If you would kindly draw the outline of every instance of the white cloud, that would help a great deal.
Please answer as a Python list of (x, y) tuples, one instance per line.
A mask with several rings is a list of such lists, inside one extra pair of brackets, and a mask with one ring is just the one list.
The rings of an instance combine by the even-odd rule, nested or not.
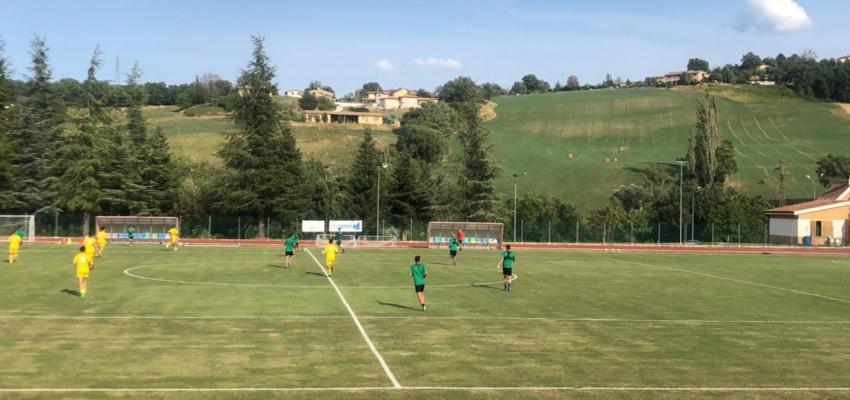
[(746, 0), (746, 12), (744, 18), (741, 22), (741, 29), (753, 28), (770, 30), (778, 32), (787, 32), (807, 28), (814, 24), (807, 14), (804, 8), (798, 4), (795, 0)]
[(375, 64), (376, 67), (381, 70), (385, 72), (393, 71), (394, 67), (394, 66), (390, 60), (386, 59), (379, 59)]
[(427, 66), (448, 69), (459, 69), (464, 66), (458, 61), (454, 59), (450, 58), (441, 59), (431, 57), (433, 58), (422, 59), (424, 58), (418, 58), (414, 60), (414, 64), (421, 66)]

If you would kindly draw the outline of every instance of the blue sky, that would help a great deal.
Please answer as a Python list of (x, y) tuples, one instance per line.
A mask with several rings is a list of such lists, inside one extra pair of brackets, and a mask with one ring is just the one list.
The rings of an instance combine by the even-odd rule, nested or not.
[(543, 79), (563, 79), (574, 73), (582, 83), (597, 83), (608, 73), (637, 81), (649, 75), (683, 69), (689, 57), (706, 58), (712, 65), (737, 62), (748, 50), (766, 57), (812, 49), (821, 57), (830, 58), (850, 54), (850, 2), (818, 0), (522, 1), (304, 1), (177, 1), (149, 0), (73, 1), (3, 0), (0, 36), (6, 43), (5, 55), (11, 62), (18, 78), (27, 73), (29, 40), (36, 34), (47, 38), (55, 77), (82, 78), (95, 45), (100, 44), (107, 62), (98, 75), (103, 79), (113, 79), (117, 56), (124, 74), (134, 60), (139, 60), (146, 81), (187, 82), (208, 71), (234, 81), (251, 52), (250, 34), (265, 36), (270, 58), (277, 67), (280, 89), (302, 88), (311, 80), (319, 80), (341, 93), (352, 91), (367, 81), (379, 81), (383, 87), (431, 88), (462, 74), (483, 82), (493, 81), (507, 86), (529, 72)]

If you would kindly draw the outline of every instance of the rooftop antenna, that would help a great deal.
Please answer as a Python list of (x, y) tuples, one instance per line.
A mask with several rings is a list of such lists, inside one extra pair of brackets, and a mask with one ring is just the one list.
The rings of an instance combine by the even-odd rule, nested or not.
[(114, 80), (114, 84), (120, 84), (120, 62), (119, 57), (116, 57), (115, 64)]

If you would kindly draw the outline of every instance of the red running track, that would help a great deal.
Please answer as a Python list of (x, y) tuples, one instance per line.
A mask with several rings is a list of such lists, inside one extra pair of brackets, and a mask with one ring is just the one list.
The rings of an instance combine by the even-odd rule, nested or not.
[[(638, 244), (634, 245), (624, 244), (609, 244), (591, 243), (585, 244), (563, 243), (506, 243), (517, 249), (554, 250), (614, 251), (667, 252), (698, 253), (793, 254), (813, 254), (850, 255), (850, 247), (807, 247), (799, 246), (719, 245), (686, 245), (664, 244), (656, 245)], [(233, 239), (196, 239), (188, 238), (180, 240), (183, 245), (194, 246), (282, 246), (282, 240), (256, 239), (237, 240)], [(376, 244), (372, 246), (367, 242), (359, 242), (357, 247), (387, 247), (410, 248), (427, 248), (427, 242), (421, 241), (398, 241), (391, 245), (382, 245)], [(67, 244), (70, 238), (71, 244), (79, 244), (83, 241), (81, 237), (36, 237), (36, 243)], [(304, 240), (305, 244), (316, 245), (313, 240)]]

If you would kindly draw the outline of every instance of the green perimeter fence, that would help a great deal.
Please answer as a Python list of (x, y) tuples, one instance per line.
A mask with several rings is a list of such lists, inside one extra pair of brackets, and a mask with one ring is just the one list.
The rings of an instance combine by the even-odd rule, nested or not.
[[(680, 227), (676, 224), (656, 222), (607, 224), (591, 223), (585, 220), (559, 221), (536, 221), (532, 223), (519, 218), (515, 228), (512, 220), (491, 222), (504, 222), (504, 242), (550, 243), (595, 243), (628, 244), (691, 243), (768, 244), (768, 225), (766, 221), (731, 224), (684, 224)], [(259, 222), (256, 218), (233, 216), (181, 216), (181, 236), (187, 238), (234, 239), (254, 239), (259, 237)], [(363, 235), (394, 236), (400, 240), (427, 241), (427, 221), (410, 220), (406, 221), (382, 219), (380, 229), (376, 229), (375, 221), (363, 221)], [(36, 219), (36, 236), (78, 236), (82, 234), (83, 219), (82, 215), (56, 214), (37, 214)], [(300, 223), (296, 226), (271, 217), (264, 220), (267, 238), (281, 238), (291, 232), (299, 233), (302, 238), (312, 238), (315, 233), (300, 233)], [(830, 245), (842, 245), (841, 240), (827, 238)], [(89, 225), (94, 228), (94, 215)]]

